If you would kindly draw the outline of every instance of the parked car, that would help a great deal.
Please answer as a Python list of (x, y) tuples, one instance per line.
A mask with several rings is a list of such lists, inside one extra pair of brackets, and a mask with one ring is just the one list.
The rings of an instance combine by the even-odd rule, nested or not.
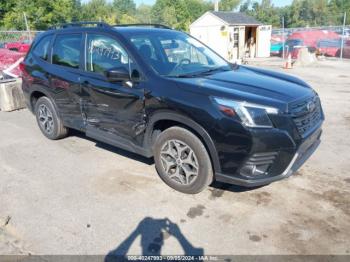
[(336, 39), (332, 40), (326, 39), (321, 39), (317, 44), (317, 54), (319, 55), (323, 55), (331, 57), (333, 57), (337, 56), (337, 53), (341, 47), (341, 39)]
[[(21, 67), (23, 74), (23, 89), (28, 107), (35, 115), (41, 132), (48, 138), (53, 140), (66, 137), (70, 128), (82, 131), (89, 137), (153, 159), (158, 173), (165, 183), (179, 191), (192, 194), (200, 192), (215, 180), (248, 187), (268, 184), (292, 175), (309, 157), (320, 144), (321, 129), (324, 118), (319, 96), (307, 83), (295, 77), (278, 72), (229, 63), (208, 47), (189, 35), (160, 25), (134, 26), (112, 26), (102, 23), (79, 23), (65, 25), (61, 28), (47, 31), (36, 38)], [(181, 59), (175, 59), (177, 53)]]
[[(345, 58), (350, 59), (350, 40), (346, 40), (344, 45), (343, 52), (343, 58)], [(339, 55), (337, 53), (337, 56), (341, 56), (340, 55), (340, 51), (339, 50)]]
[(279, 42), (271, 41), (271, 43), (270, 54), (276, 56), (278, 55), (279, 57), (283, 52), (283, 42)]
[[(343, 50), (342, 57), (348, 59), (350, 59), (350, 40), (344, 40), (343, 46)], [(341, 55), (341, 49), (340, 47), (337, 51), (335, 56), (339, 58)]]
[[(25, 54), (21, 53), (12, 51), (4, 48), (0, 48), (0, 71), (2, 71), (6, 70), (12, 66), (18, 61), (25, 56), (23, 55)], [(19, 76), (21, 72), (20, 71), (19, 67), (17, 66), (11, 70), (11, 73), (14, 75)]]
[(319, 41), (323, 40), (333, 41), (340, 40), (340, 36), (336, 33), (332, 31), (324, 30), (312, 30), (308, 31), (298, 31), (291, 34), (288, 38), (286, 42), (286, 45), (291, 54), (293, 59), (298, 59), (299, 49), (301, 46), (308, 47), (310, 51), (314, 52), (317, 51)]
[(4, 47), (10, 50), (19, 52), (23, 53), (27, 53), (29, 51), (31, 43), (31, 41), (27, 39), (23, 38), (22, 37), (19, 41), (13, 42), (9, 42), (4, 45)]

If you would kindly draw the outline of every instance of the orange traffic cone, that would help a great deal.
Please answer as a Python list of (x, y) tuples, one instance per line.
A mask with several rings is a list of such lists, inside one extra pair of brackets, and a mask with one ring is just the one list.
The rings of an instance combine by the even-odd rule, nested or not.
[(288, 55), (288, 58), (285, 64), (284, 69), (292, 69), (292, 60), (290, 52)]

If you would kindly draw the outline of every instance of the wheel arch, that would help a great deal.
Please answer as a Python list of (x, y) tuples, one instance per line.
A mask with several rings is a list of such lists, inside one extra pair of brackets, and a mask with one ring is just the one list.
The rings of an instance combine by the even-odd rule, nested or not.
[(162, 132), (163, 131), (173, 126), (178, 126), (183, 127), (194, 133), (203, 143), (207, 150), (209, 154), (215, 172), (220, 172), (221, 170), (220, 164), (217, 152), (213, 141), (210, 136), (204, 128), (199, 124), (190, 118), (179, 113), (170, 112), (166, 111), (162, 111), (154, 114), (151, 116), (146, 129), (144, 140), (144, 147), (152, 149), (153, 145), (153, 141), (152, 140), (153, 136), (153, 132), (160, 127)]
[(35, 88), (31, 91), (29, 97), (30, 109), (33, 113), (35, 110), (35, 105), (39, 98), (44, 96), (49, 98), (52, 102), (54, 106), (57, 113), (59, 114), (59, 111), (57, 106), (54, 100), (48, 91), (43, 88), (38, 87), (36, 88)]

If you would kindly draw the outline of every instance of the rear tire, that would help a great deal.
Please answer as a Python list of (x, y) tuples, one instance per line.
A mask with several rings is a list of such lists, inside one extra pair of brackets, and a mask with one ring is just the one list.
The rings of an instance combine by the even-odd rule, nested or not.
[(64, 126), (62, 121), (58, 115), (52, 101), (47, 97), (44, 96), (39, 98), (35, 105), (35, 113), (38, 125), (42, 133), (48, 138), (52, 140), (57, 140), (66, 137), (68, 133), (68, 129)]
[(204, 190), (213, 180), (213, 171), (210, 158), (204, 145), (198, 137), (188, 130), (180, 127), (172, 127), (162, 132), (157, 138), (154, 147), (154, 158), (157, 171), (161, 179), (170, 187), (178, 191), (189, 194), (196, 194)]

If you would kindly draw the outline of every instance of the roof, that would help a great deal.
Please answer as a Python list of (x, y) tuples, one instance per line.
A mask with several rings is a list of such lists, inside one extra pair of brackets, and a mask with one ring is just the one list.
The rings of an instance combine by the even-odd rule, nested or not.
[(263, 24), (254, 18), (245, 14), (245, 13), (238, 12), (234, 12), (214, 11), (210, 11), (210, 13), (216, 16), (227, 23), (231, 25), (260, 25)]

